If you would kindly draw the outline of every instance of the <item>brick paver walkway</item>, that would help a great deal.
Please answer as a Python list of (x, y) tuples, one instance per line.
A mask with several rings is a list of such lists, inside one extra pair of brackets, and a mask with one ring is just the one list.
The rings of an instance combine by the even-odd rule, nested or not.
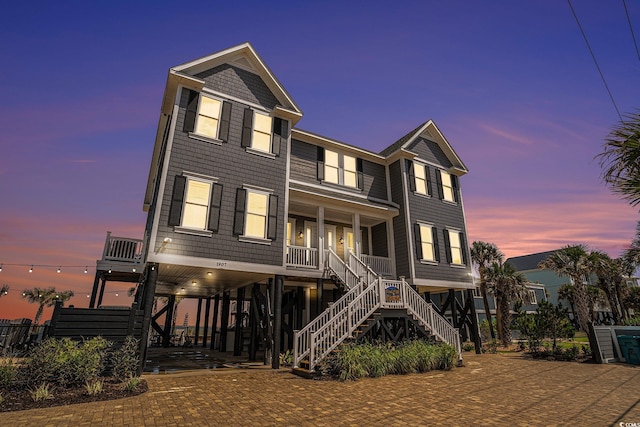
[(489, 425), (526, 426), (570, 425), (575, 426), (608, 426), (623, 423), (640, 423), (640, 367), (618, 364), (601, 365), (528, 360), (518, 357), (495, 355), (465, 355), (465, 367), (451, 371), (367, 379), (347, 383), (305, 380), (284, 371), (238, 369), (224, 372), (208, 371), (193, 371), (164, 375), (146, 375), (150, 392), (132, 398), (10, 413), (0, 413), (0, 426), (113, 425), (140, 426), (199, 426), (204, 425), (227, 426), (264, 425), (327, 426), (350, 425), (364, 426), (421, 425), (472, 426)]

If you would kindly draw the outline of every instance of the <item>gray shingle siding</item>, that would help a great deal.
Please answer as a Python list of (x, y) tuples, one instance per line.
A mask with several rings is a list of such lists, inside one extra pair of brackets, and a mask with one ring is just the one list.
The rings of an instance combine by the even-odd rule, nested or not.
[(419, 158), (424, 160), (441, 166), (445, 169), (451, 168), (452, 164), (450, 160), (446, 156), (438, 144), (425, 138), (419, 137), (407, 147), (408, 150), (418, 154)]
[(389, 166), (389, 171), (392, 201), (400, 206), (400, 214), (393, 218), (393, 230), (395, 239), (396, 272), (398, 276), (410, 277), (409, 251), (407, 245), (407, 228), (405, 219), (404, 198), (400, 161), (396, 161)]
[(206, 87), (252, 103), (256, 103), (271, 111), (278, 103), (277, 99), (271, 92), (261, 78), (257, 75), (245, 70), (226, 64), (224, 64), (196, 75), (196, 77), (203, 79)]
[[(182, 130), (188, 93), (185, 89), (181, 98), (168, 170), (157, 233), (156, 249), (165, 237), (171, 237), (174, 244), (166, 246), (162, 253), (275, 265), (282, 265), (285, 221), (284, 217), (285, 205), (286, 155), (274, 159), (248, 153), (240, 145), (244, 105), (232, 100), (231, 122), (229, 132), (229, 142), (219, 145), (191, 138)], [(223, 184), (222, 203), (220, 217), (219, 232), (207, 237), (177, 233), (168, 225), (168, 215), (175, 176), (185, 171), (219, 178), (218, 183)], [(252, 243), (240, 242), (233, 232), (236, 190), (246, 184), (272, 189), (279, 196), (277, 229), (278, 237), (270, 246)], [(287, 153), (286, 143), (281, 148), (281, 153)], [(180, 252), (175, 248), (184, 248)]]
[(387, 244), (387, 232), (386, 221), (375, 226), (371, 227), (372, 255), (377, 256), (388, 257), (389, 255)]
[[(311, 183), (321, 183), (317, 178), (317, 146), (312, 144), (297, 140), (292, 140), (290, 170), (290, 179)], [(363, 159), (363, 164), (364, 194), (368, 197), (383, 200), (387, 200), (387, 192), (385, 165), (368, 161)]]

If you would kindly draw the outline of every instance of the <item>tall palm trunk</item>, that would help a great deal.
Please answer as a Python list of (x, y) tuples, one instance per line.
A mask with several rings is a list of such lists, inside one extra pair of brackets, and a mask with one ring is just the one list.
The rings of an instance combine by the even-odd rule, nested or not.
[(501, 338), (503, 346), (508, 346), (512, 344), (511, 328), (510, 330), (511, 322), (511, 316), (509, 302), (506, 298), (501, 298), (499, 310), (501, 314), (500, 319), (502, 334)]
[(588, 326), (591, 318), (589, 307), (589, 300), (585, 284), (583, 282), (581, 277), (573, 277), (574, 285), (574, 302), (576, 306), (577, 313), (578, 319), (577, 319), (581, 329), (588, 334), (589, 330)]
[(503, 327), (502, 312), (500, 309), (502, 302), (503, 298), (501, 296), (497, 295), (496, 296), (496, 321), (497, 335), (499, 340), (503, 341), (504, 334)]
[(492, 317), (488, 301), (486, 286), (484, 283), (481, 283), (480, 287), (485, 313), (488, 323), (491, 339), (496, 339), (495, 332), (493, 326)]

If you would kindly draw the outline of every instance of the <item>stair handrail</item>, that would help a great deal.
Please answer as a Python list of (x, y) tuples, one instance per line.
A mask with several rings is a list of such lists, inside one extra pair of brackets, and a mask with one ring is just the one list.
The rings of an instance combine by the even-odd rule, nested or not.
[(349, 250), (349, 266), (359, 277), (363, 277), (366, 283), (371, 283), (378, 278), (379, 274), (374, 271), (370, 266), (363, 262), (356, 254)]
[(336, 274), (336, 275), (341, 281), (347, 289), (351, 289), (361, 283), (361, 280), (359, 275), (332, 250), (334, 249), (330, 247), (327, 251), (327, 267)]
[(432, 334), (436, 336), (442, 341), (450, 345), (456, 349), (458, 360), (462, 360), (461, 342), (460, 338), (459, 329), (452, 325), (434, 309), (433, 304), (424, 300), (421, 295), (403, 280), (403, 296), (405, 308), (429, 329)]
[(380, 307), (381, 303), (380, 280), (376, 280), (373, 284), (364, 288), (346, 307), (330, 319), (316, 331), (310, 333), (309, 348), (309, 371), (312, 372), (319, 362), (324, 358), (347, 338), (353, 334), (354, 330), (366, 320), (373, 312)]

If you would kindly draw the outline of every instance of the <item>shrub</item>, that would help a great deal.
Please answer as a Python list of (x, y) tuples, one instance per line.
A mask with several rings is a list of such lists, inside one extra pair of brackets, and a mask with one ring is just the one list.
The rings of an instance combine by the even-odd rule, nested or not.
[(29, 385), (49, 383), (65, 387), (83, 384), (88, 381), (96, 379), (104, 369), (106, 356), (111, 343), (100, 337), (97, 337), (80, 343), (67, 338), (58, 339), (48, 338), (31, 350), (25, 362), (20, 368), (19, 372), (23, 380)]
[(96, 380), (92, 382), (87, 381), (85, 384), (85, 388), (87, 392), (88, 395), (97, 395), (103, 392), (103, 384), (104, 384), (102, 380)]
[(437, 346), (438, 351), (436, 353), (436, 363), (437, 369), (445, 370), (446, 371), (451, 370), (455, 366), (457, 353), (455, 348), (447, 344), (441, 344)]
[(623, 324), (626, 326), (640, 326), (640, 317), (632, 317), (624, 320)]
[(112, 352), (110, 358), (110, 365), (112, 374), (118, 381), (122, 381), (129, 377), (136, 375), (139, 362), (139, 341), (132, 336), (127, 336), (122, 346), (118, 349)]
[(12, 357), (7, 357), (3, 358), (0, 358), (0, 388), (9, 388), (16, 378), (17, 371), (17, 367)]
[(467, 341), (462, 344), (462, 350), (466, 352), (474, 351), (475, 347), (474, 343)]
[(289, 349), (284, 353), (280, 353), (279, 357), (279, 361), (281, 366), (292, 366), (293, 362), (293, 354), (291, 350)]
[(41, 385), (34, 389), (29, 391), (32, 399), (37, 402), (43, 400), (51, 399), (54, 397), (50, 389), (50, 385), (46, 383), (42, 383)]
[(141, 377), (137, 376), (132, 376), (125, 380), (122, 384), (123, 390), (128, 391), (126, 392), (131, 392), (137, 389), (140, 384), (141, 380)]

